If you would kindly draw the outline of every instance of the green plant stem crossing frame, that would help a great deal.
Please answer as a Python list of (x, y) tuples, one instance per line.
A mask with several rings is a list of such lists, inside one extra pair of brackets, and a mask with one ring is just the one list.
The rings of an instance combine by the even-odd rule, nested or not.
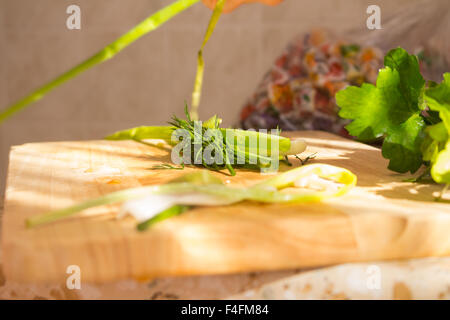
[(122, 50), (141, 37), (154, 30), (178, 14), (201, 0), (179, 0), (160, 10), (144, 20), (135, 27), (94, 55), (63, 74), (59, 76), (47, 84), (39, 88), (15, 103), (0, 113), (0, 124), (8, 118), (31, 104), (39, 100), (52, 90), (81, 73), (94, 66), (110, 59)]

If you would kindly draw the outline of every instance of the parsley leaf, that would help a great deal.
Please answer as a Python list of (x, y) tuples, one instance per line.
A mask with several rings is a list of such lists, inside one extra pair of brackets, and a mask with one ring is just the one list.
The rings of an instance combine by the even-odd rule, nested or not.
[(379, 73), (376, 86), (366, 83), (359, 87), (351, 86), (337, 93), (336, 100), (340, 108), (339, 114), (342, 118), (354, 120), (346, 128), (350, 134), (363, 141), (370, 141), (380, 137), (385, 137), (381, 153), (389, 160), (389, 169), (403, 173), (409, 171), (413, 174), (423, 163), (421, 148), (424, 137), (423, 131), (426, 125), (421, 115), (424, 105), (422, 99), (425, 81), (420, 73), (418, 62), (416, 56), (409, 55), (402, 47), (389, 51), (385, 58), (385, 67)]
[(450, 73), (445, 73), (443, 83), (426, 90), (424, 95), (427, 103), (430, 109), (439, 113), (439, 116), (442, 120), (442, 122), (427, 128), (427, 146), (423, 148), (425, 158), (432, 163), (431, 174), (434, 180), (438, 183), (443, 183), (450, 184)]
[(444, 148), (446, 143), (449, 138), (447, 131), (443, 122), (434, 125), (428, 126), (425, 130), (426, 136), (422, 144), (421, 148), (423, 156), (423, 161), (428, 161), (432, 163), (435, 163), (437, 157), (440, 151)]
[(414, 173), (419, 169), (423, 162), (422, 157), (421, 146), (424, 138), (423, 129), (425, 125), (423, 118), (419, 115), (415, 114), (406, 121), (396, 127), (391, 128), (382, 145), (382, 154), (384, 158), (390, 159), (388, 167), (391, 170), (402, 173), (409, 172)]
[(450, 135), (450, 73), (445, 73), (443, 82), (436, 86), (429, 88), (425, 91), (425, 98), (429, 108), (433, 111), (439, 112), (439, 115), (443, 122)]
[(448, 141), (444, 150), (441, 151), (437, 156), (436, 160), (431, 169), (431, 174), (433, 178), (437, 183), (441, 183), (450, 184), (450, 141)]

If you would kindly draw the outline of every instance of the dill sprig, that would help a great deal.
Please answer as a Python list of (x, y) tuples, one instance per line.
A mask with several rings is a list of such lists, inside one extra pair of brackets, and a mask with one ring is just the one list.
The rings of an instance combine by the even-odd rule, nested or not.
[[(201, 131), (195, 128), (195, 122), (191, 117), (189, 113), (187, 103), (185, 107), (186, 120), (181, 119), (174, 115), (171, 122), (168, 123), (177, 129), (186, 130), (190, 135), (191, 141), (193, 148), (191, 148), (191, 164), (199, 164), (208, 169), (218, 171), (226, 168), (233, 177), (236, 174), (229, 157), (229, 152), (234, 150), (230, 150), (225, 137), (222, 137), (222, 141), (217, 141), (215, 136), (207, 138), (205, 134), (207, 130), (220, 130), (220, 118), (215, 117), (212, 126), (204, 127), (206, 126), (201, 126)], [(212, 157), (218, 151), (222, 153), (223, 164), (216, 164), (218, 163), (208, 164), (203, 155), (203, 150), (209, 146), (213, 146)], [(201, 141), (201, 148), (196, 148), (194, 147), (197, 141)], [(235, 158), (238, 158), (236, 152), (233, 152)]]
[(184, 164), (182, 163), (180, 167), (177, 167), (170, 164), (165, 164), (155, 165), (148, 169), (153, 170), (168, 169), (179, 170), (183, 170), (184, 168)]
[(295, 159), (296, 158), (301, 162), (302, 166), (305, 165), (311, 160), (315, 158), (316, 158), (317, 153), (318, 152), (314, 153), (310, 155), (309, 155), (304, 159), (301, 158), (297, 155), (295, 155)]
[[(185, 104), (185, 120), (174, 115), (168, 126), (142, 126), (120, 131), (105, 138), (109, 140), (132, 140), (149, 144), (146, 139), (162, 139), (172, 146), (181, 142), (185, 146), (189, 145), (190, 148), (182, 148), (177, 155), (182, 157), (182, 161), (176, 163), (186, 165), (190, 164), (217, 171), (227, 169), (231, 175), (235, 176), (235, 167), (243, 168), (252, 170), (261, 169), (270, 171), (277, 168), (278, 160), (289, 165), (288, 155), (294, 155), (303, 152), (306, 146), (302, 139), (291, 139), (280, 136), (280, 130), (278, 129), (269, 133), (227, 128), (221, 128), (221, 119), (215, 116), (203, 122), (197, 121), (189, 114), (187, 104)], [(151, 169), (181, 169), (168, 165), (157, 165)], [(183, 130), (181, 135), (177, 135), (178, 141), (172, 140), (175, 130)], [(182, 154), (187, 151), (191, 154)]]

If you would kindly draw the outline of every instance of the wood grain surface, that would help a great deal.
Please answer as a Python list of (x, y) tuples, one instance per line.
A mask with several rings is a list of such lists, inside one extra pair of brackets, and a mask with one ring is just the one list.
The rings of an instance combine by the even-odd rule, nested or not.
[[(159, 276), (215, 274), (321, 266), (349, 262), (450, 255), (450, 204), (432, 201), (442, 187), (431, 184), (418, 184), (402, 182), (409, 175), (400, 175), (387, 170), (387, 162), (376, 148), (341, 138), (325, 132), (291, 132), (289, 136), (304, 137), (309, 147), (303, 156), (318, 152), (312, 163), (325, 163), (345, 167), (358, 175), (358, 186), (345, 196), (317, 204), (281, 205), (265, 205), (247, 202), (227, 207), (198, 208), (158, 224), (146, 232), (137, 232), (133, 218), (117, 219), (118, 205), (113, 205), (91, 209), (68, 219), (33, 229), (25, 229), (24, 221), (28, 217), (124, 188), (161, 183), (195, 169), (175, 170), (149, 170), (154, 165), (170, 161), (170, 152), (164, 145), (150, 146), (128, 141), (119, 142), (97, 141), (42, 143), (29, 144), (13, 147), (11, 151), (2, 230), (2, 240), (4, 271), (7, 280), (23, 282), (61, 282), (68, 277), (67, 266), (76, 265), (81, 268), (82, 282), (104, 282), (130, 278), (144, 280)], [(239, 170), (234, 178), (225, 173), (214, 173), (231, 186), (251, 185), (268, 177), (257, 172)], [(289, 170), (286, 165), (280, 170)]]

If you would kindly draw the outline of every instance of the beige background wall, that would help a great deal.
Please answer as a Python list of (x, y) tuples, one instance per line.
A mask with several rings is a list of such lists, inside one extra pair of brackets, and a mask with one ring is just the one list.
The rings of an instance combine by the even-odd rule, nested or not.
[[(182, 114), (184, 99), (189, 101), (195, 73), (196, 56), (210, 13), (204, 6), (198, 4), (156, 31), (144, 37), (113, 59), (89, 71), (59, 88), (31, 107), (0, 126), (0, 195), (4, 186), (7, 164), (7, 156), (10, 146), (35, 141), (97, 139), (116, 130), (144, 124), (163, 124), (173, 113)], [(0, 0), (0, 105), (1, 109), (97, 51), (134, 25), (172, 0)], [(225, 125), (231, 125), (237, 119), (239, 110), (275, 57), (294, 35), (320, 25), (341, 31), (353, 26), (365, 31), (366, 9), (369, 4), (380, 4), (383, 16), (415, 0), (287, 0), (277, 7), (265, 7), (261, 5), (249, 5), (222, 17), (205, 53), (206, 65), (204, 92), (200, 116), (206, 117), (218, 112), (225, 120)], [(82, 29), (78, 31), (66, 30), (66, 7), (70, 4), (79, 4), (82, 11)]]

